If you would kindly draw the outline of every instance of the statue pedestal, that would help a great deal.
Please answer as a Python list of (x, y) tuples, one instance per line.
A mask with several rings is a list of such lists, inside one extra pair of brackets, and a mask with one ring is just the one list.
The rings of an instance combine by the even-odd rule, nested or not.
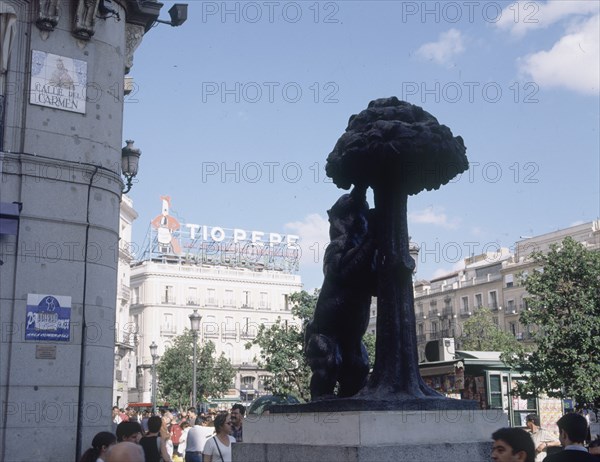
[(233, 462), (303, 462), (311, 460), (323, 462), (421, 462), (438, 460), (449, 461), (489, 462), (492, 443), (491, 434), (497, 429), (508, 425), (507, 416), (498, 410), (456, 410), (416, 411), (364, 411), (275, 414), (247, 417), (244, 422), (244, 442), (233, 445)]

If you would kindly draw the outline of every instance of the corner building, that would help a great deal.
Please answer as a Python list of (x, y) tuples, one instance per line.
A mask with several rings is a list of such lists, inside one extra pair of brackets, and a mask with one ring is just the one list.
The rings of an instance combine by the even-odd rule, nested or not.
[(114, 334), (120, 206), (123, 184), (120, 176), (124, 88), (124, 76), (131, 65), (133, 52), (160, 13), (161, 3), (142, 0), (0, 0), (0, 279), (0, 323), (3, 332), (0, 347), (0, 461), (76, 461), (97, 432), (110, 429), (115, 339)]

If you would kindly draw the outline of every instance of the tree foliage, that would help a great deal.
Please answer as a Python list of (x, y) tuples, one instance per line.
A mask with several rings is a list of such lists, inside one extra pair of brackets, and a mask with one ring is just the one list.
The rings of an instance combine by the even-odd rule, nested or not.
[[(191, 331), (186, 329), (182, 335), (175, 337), (173, 346), (167, 349), (157, 365), (158, 385), (158, 391), (160, 398), (175, 406), (182, 407), (191, 405), (192, 400), (193, 368), (193, 336)], [(197, 348), (197, 376), (196, 385), (198, 403), (211, 397), (221, 397), (231, 386), (236, 372), (230, 361), (222, 354), (217, 358), (213, 341), (203, 342), (198, 341)]]
[[(258, 366), (271, 373), (265, 381), (265, 388), (270, 392), (277, 395), (294, 395), (305, 401), (310, 401), (310, 383), (311, 371), (306, 363), (304, 355), (304, 325), (312, 318), (318, 298), (319, 293), (317, 289), (313, 294), (303, 291), (289, 295), (292, 306), (292, 313), (297, 322), (293, 323), (285, 322), (279, 318), (275, 323), (269, 326), (260, 326), (256, 337), (245, 345), (248, 350), (254, 345), (258, 345), (261, 351), (257, 360)], [(375, 342), (373, 334), (366, 334), (363, 340), (369, 353), (372, 367), (374, 359)]]
[(266, 379), (264, 385), (266, 390), (276, 395), (294, 395), (307, 402), (310, 398), (309, 382), (311, 372), (305, 361), (303, 351), (303, 326), (312, 316), (318, 297), (318, 291), (311, 295), (304, 290), (290, 295), (289, 299), (292, 307), (292, 313), (299, 323), (290, 323), (279, 318), (271, 325), (261, 325), (255, 338), (246, 344), (246, 348), (250, 349), (254, 344), (260, 348), (260, 354), (256, 359), (258, 366), (271, 374)]
[(507, 332), (502, 330), (494, 321), (492, 311), (487, 307), (481, 307), (463, 324), (461, 336), (458, 339), (460, 349), (464, 350), (487, 351), (514, 352), (521, 351), (523, 347), (514, 336)]
[(529, 380), (519, 386), (519, 393), (536, 395), (543, 391), (553, 397), (571, 397), (581, 403), (592, 402), (600, 396), (600, 309), (600, 252), (588, 249), (569, 236), (559, 245), (553, 245), (547, 254), (536, 252), (532, 256), (537, 268), (524, 281), (524, 286), (529, 294), (528, 309), (521, 314), (520, 319), (523, 324), (538, 326), (534, 338), (538, 349), (530, 354), (522, 353), (514, 355), (508, 359), (518, 370), (530, 373)]

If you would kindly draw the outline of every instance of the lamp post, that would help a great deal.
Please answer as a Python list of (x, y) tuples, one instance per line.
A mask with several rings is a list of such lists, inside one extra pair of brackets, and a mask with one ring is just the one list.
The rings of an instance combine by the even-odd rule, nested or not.
[(121, 163), (122, 173), (125, 178), (125, 189), (123, 189), (123, 195), (130, 191), (133, 184), (133, 178), (138, 174), (139, 159), (141, 155), (141, 149), (133, 147), (134, 140), (126, 140), (126, 146), (122, 150), (122, 154)]
[(156, 388), (157, 387), (156, 380), (156, 361), (158, 360), (158, 356), (157, 352), (158, 346), (153, 340), (149, 347), (151, 352), (152, 364), (152, 413), (154, 414), (156, 411), (156, 401), (157, 397)]
[(197, 313), (197, 309), (194, 309), (192, 314), (189, 315), (193, 340), (193, 372), (192, 395), (192, 406), (196, 409), (197, 401), (197, 392), (196, 388), (197, 370), (197, 339), (198, 333), (200, 329), (200, 324), (202, 316)]

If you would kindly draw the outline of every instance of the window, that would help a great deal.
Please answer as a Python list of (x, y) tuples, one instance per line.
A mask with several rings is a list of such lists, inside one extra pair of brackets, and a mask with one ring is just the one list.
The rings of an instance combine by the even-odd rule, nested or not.
[(140, 287), (138, 286), (133, 289), (133, 304), (139, 304), (140, 302)]
[(418, 324), (418, 333), (419, 335), (423, 335), (424, 333), (424, 326), (421, 322), (421, 324)]
[(284, 298), (284, 309), (285, 311), (289, 311), (290, 310), (289, 301), (289, 296), (288, 294), (284, 294), (283, 296)]
[(509, 299), (508, 301), (507, 299), (507, 311), (508, 313), (512, 313), (516, 312), (516, 309), (515, 304), (513, 299)]
[(216, 306), (217, 304), (216, 297), (216, 293), (215, 289), (211, 288), (207, 288), (206, 304), (209, 305)]
[(203, 323), (204, 329), (204, 338), (215, 338), (219, 336), (219, 327), (215, 316), (208, 315)]
[(260, 292), (259, 305), (260, 308), (265, 309), (269, 309), (268, 304), (268, 293), (266, 292)]
[(234, 306), (234, 295), (233, 290), (225, 290), (224, 302), (224, 306)]
[(253, 383), (254, 385), (255, 378), (250, 376), (244, 376), (243, 378), (242, 376), (241, 383), (242, 387), (246, 389), (250, 389), (253, 388)]
[(480, 308), (483, 306), (482, 299), (482, 294), (476, 294), (475, 297), (475, 304), (476, 308)]
[(198, 292), (196, 287), (189, 287), (188, 290), (187, 301), (187, 305), (199, 306), (198, 299)]
[(243, 291), (243, 302), (242, 307), (249, 307), (251, 306), (251, 302), (250, 291)]
[(166, 285), (165, 287), (164, 285), (164, 290), (161, 302), (164, 304), (175, 304), (174, 287), (170, 285)]
[(489, 376), (490, 404), (490, 409), (502, 409), (502, 397), (501, 376), (495, 374)]
[(505, 277), (505, 284), (506, 288), (508, 288), (513, 287), (514, 282), (513, 278), (513, 274), (507, 274)]
[(489, 293), (489, 300), (490, 308), (494, 310), (498, 309), (497, 298), (497, 293), (496, 291), (492, 291), (490, 292)]
[(170, 313), (163, 313), (163, 319), (162, 323), (160, 327), (161, 331), (161, 334), (174, 334), (176, 329), (175, 328), (173, 321), (173, 315)]
[(234, 322), (234, 318), (232, 316), (228, 316), (225, 318), (225, 322), (222, 327), (222, 331), (225, 338), (236, 338), (237, 335), (236, 330), (236, 326)]
[(509, 330), (512, 335), (516, 337), (517, 335), (517, 327), (516, 322), (510, 322), (509, 325)]
[(431, 331), (433, 335), (437, 334), (438, 328), (438, 323), (436, 322), (432, 322), (431, 325)]
[(462, 302), (462, 308), (463, 312), (468, 312), (469, 308), (469, 298), (466, 296), (465, 296), (461, 298)]

